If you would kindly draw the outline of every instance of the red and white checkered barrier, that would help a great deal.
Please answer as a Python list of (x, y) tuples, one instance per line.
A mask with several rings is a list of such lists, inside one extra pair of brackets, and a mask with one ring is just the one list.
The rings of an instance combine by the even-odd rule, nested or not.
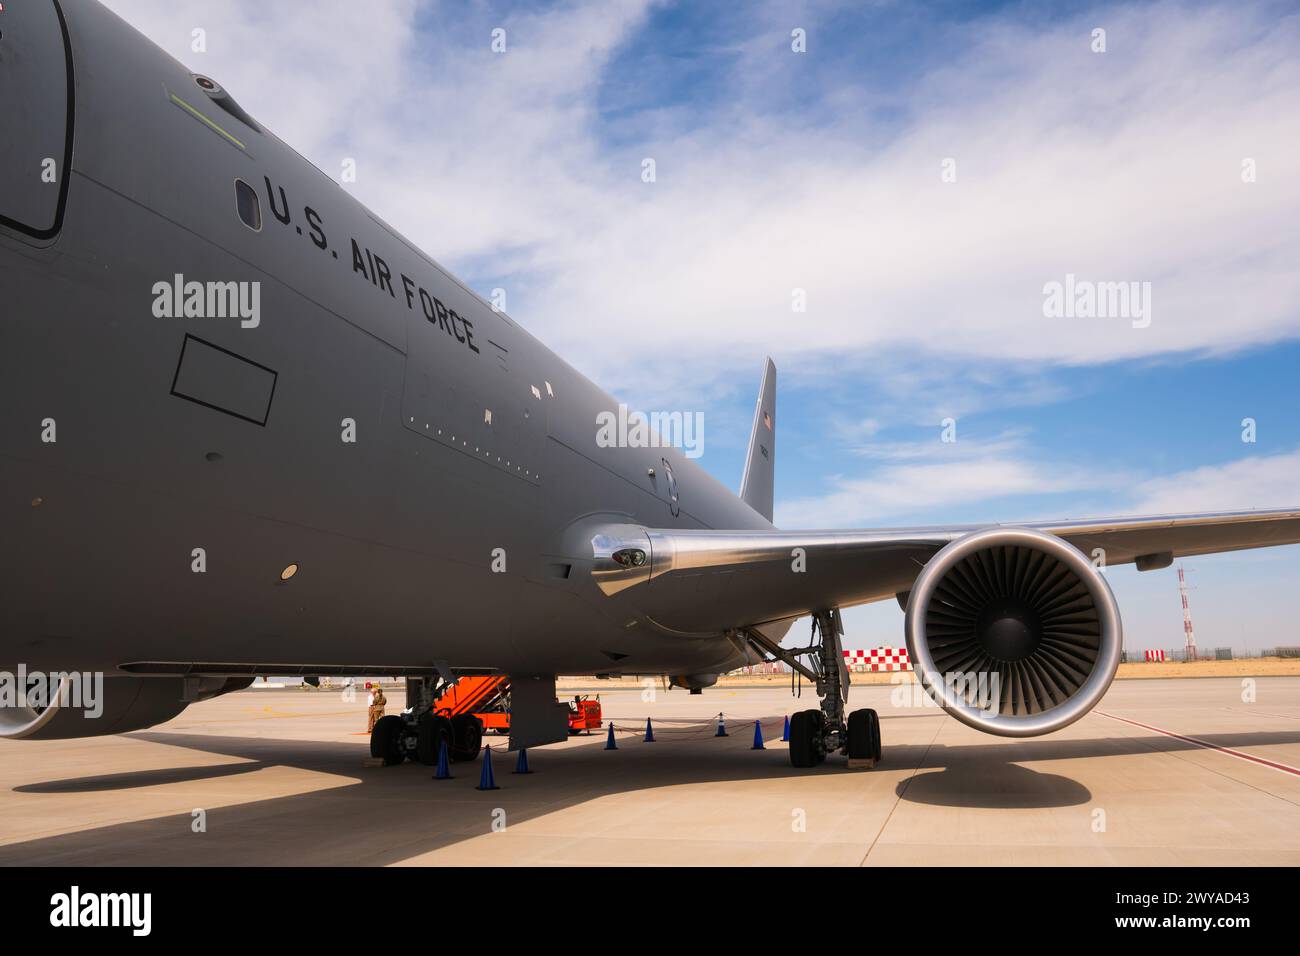
[(852, 671), (862, 672), (912, 671), (912, 667), (906, 648), (881, 647), (872, 649), (844, 650), (844, 656), (847, 664)]
[(1164, 662), (1166, 658), (1164, 650), (1145, 650), (1145, 660), (1148, 662)]

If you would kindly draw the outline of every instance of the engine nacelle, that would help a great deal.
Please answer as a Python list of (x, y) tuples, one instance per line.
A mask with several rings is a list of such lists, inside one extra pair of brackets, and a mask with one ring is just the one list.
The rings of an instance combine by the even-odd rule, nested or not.
[(990, 527), (945, 545), (926, 565), (914, 584), (907, 604), (905, 631), (910, 657), (918, 679), (930, 695), (951, 715), (977, 729), (1000, 736), (1025, 737), (1051, 733), (1079, 719), (1098, 703), (1114, 677), (1121, 656), (1122, 626), (1117, 605), (1106, 579), (1078, 549), (1057, 536), (1027, 529)]
[(0, 708), (0, 739), (25, 739), (36, 740), (77, 738), (123, 733), (155, 726), (176, 716), (189, 704), (248, 686), (253, 678), (199, 677), (142, 677), (113, 676), (103, 678), (97, 689), (89, 689), (84, 685), (74, 687), (74, 678), (64, 677), (48, 692), (49, 702), (41, 695), (39, 703), (6, 701)]
[(719, 675), (715, 673), (708, 673), (704, 674), (678, 675), (670, 675), (669, 679), (670, 685), (686, 689), (694, 693), (715, 685)]

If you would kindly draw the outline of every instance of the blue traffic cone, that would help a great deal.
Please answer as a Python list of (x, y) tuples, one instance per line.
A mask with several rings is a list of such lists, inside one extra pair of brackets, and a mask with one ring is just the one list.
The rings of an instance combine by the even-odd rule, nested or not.
[(495, 783), (491, 763), (491, 746), (485, 748), (483, 766), (480, 782), (476, 789), (482, 791), (487, 791), (499, 789)]
[(439, 752), (434, 779), (440, 780), (453, 779), (449, 771), (448, 749), (446, 740), (444, 738), (440, 744)]
[(765, 749), (764, 742), (760, 720), (755, 720), (754, 725), (754, 741), (751, 749), (756, 750), (761, 750)]
[(513, 772), (515, 774), (529, 774), (533, 772), (529, 769), (526, 748), (521, 748), (518, 755), (516, 767)]
[(720, 712), (718, 716), (718, 720), (717, 731), (715, 735), (717, 737), (724, 737), (729, 736), (726, 729), (725, 720), (724, 715)]
[(789, 742), (790, 738), (790, 719), (787, 714), (784, 721), (784, 726), (781, 739), (782, 742)]
[(655, 739), (650, 718), (647, 718), (644, 742), (655, 742)]
[(618, 749), (615, 740), (615, 734), (613, 722), (609, 722), (607, 741), (604, 750), (614, 750)]

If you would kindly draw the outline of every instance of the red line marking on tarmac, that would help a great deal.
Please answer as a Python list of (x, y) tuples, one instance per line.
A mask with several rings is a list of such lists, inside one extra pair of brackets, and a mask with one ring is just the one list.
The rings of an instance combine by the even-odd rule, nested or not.
[(1193, 737), (1182, 735), (1168, 730), (1100, 711), (1095, 712), (1100, 715), (1206, 748), (1248, 761), (1263, 765), (1279, 771), (1300, 777), (1300, 768), (1262, 758), (1240, 751), (1224, 747)]

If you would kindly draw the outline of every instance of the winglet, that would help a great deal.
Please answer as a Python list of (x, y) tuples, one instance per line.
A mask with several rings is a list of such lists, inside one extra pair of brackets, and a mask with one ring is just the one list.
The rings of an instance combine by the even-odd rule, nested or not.
[(771, 522), (773, 514), (775, 439), (776, 369), (772, 359), (767, 357), (755, 411), (745, 466), (740, 488), (740, 497), (757, 512)]

